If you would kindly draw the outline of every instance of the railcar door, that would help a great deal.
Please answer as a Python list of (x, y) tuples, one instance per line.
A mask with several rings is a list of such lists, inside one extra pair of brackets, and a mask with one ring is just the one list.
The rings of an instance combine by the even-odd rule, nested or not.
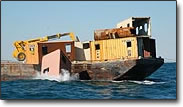
[(100, 44), (95, 44), (95, 55), (96, 53), (95, 57), (96, 55), (96, 60), (100, 60)]

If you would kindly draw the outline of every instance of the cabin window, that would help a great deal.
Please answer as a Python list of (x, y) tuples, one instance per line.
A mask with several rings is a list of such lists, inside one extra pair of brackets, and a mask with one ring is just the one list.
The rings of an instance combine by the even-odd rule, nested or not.
[(29, 49), (30, 51), (34, 51), (34, 47), (30, 47)]
[(42, 55), (46, 55), (48, 53), (47, 46), (43, 46), (42, 49)]
[(49, 72), (49, 67), (43, 70), (44, 75), (46, 72)]
[(65, 45), (66, 51), (66, 53), (70, 53), (71, 51), (71, 44), (67, 44)]
[(141, 25), (139, 29), (140, 29), (141, 31), (142, 27)]
[(100, 44), (95, 44), (95, 48), (96, 50), (100, 50)]
[(145, 35), (145, 33), (144, 26), (140, 26), (139, 35)]
[(147, 23), (144, 24), (145, 31), (147, 34)]
[(138, 35), (139, 29), (139, 27), (136, 27), (136, 35)]
[(29, 50), (33, 52), (35, 47), (35, 45), (29, 45)]
[(130, 27), (130, 24), (128, 22), (127, 27)]
[(128, 41), (127, 44), (127, 48), (130, 47), (131, 47), (131, 41)]
[(115, 34), (115, 38), (120, 38), (117, 32), (115, 32), (114, 36)]
[(87, 49), (90, 48), (89, 43), (84, 43), (83, 45), (83, 49)]

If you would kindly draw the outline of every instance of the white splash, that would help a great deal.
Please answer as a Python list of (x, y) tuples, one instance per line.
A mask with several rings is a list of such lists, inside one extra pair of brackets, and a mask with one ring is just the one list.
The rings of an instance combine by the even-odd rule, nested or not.
[(129, 81), (131, 82), (139, 84), (142, 84), (151, 85), (156, 83), (153, 81), (143, 80), (145, 81)]
[(62, 81), (69, 81), (70, 79), (70, 75), (69, 71), (63, 69), (60, 71), (62, 71), (60, 75), (61, 82)]
[(70, 72), (68, 70), (62, 69), (61, 70), (61, 74), (58, 76), (52, 76), (45, 74), (37, 73), (36, 77), (32, 79), (36, 79), (47, 80), (56, 81), (60, 82), (63, 81), (78, 80), (78, 74), (73, 75), (71, 76)]
[(118, 83), (122, 83), (127, 81), (125, 80), (121, 80), (123, 81), (113, 81), (111, 82)]
[(139, 84), (151, 85), (156, 84), (162, 84), (166, 82), (156, 82), (148, 80), (143, 80), (145, 81), (129, 81), (131, 82)]

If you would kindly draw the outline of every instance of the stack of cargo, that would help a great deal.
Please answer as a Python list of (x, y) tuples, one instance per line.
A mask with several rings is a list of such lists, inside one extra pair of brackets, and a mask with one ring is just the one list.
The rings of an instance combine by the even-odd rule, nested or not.
[(134, 27), (126, 27), (124, 28), (120, 28), (108, 29), (96, 30), (94, 33), (94, 39), (97, 40), (105, 40), (110, 39), (121, 38), (134, 36), (136, 33), (136, 29), (135, 31)]

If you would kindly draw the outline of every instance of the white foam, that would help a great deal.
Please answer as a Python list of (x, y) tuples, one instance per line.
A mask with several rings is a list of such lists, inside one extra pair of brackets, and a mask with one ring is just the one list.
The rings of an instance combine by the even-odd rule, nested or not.
[(131, 82), (139, 84), (151, 85), (156, 84), (162, 84), (166, 82), (156, 82), (148, 80), (143, 80), (145, 81), (128, 81)]
[(76, 74), (71, 76), (70, 72), (68, 70), (62, 69), (60, 70), (62, 71), (61, 74), (58, 76), (49, 76), (51, 75), (37, 73), (36, 77), (32, 79), (36, 79), (47, 80), (56, 81), (60, 82), (63, 81), (78, 80), (78, 75)]
[(126, 80), (123, 80), (121, 81), (113, 81), (111, 82), (118, 83), (126, 82)]
[(150, 85), (155, 84), (155, 82), (146, 80), (142, 81), (129, 81), (131, 82), (139, 84), (143, 84)]
[(60, 77), (61, 81), (69, 81), (70, 79), (70, 75), (69, 71), (62, 69), (61, 72), (62, 70)]

